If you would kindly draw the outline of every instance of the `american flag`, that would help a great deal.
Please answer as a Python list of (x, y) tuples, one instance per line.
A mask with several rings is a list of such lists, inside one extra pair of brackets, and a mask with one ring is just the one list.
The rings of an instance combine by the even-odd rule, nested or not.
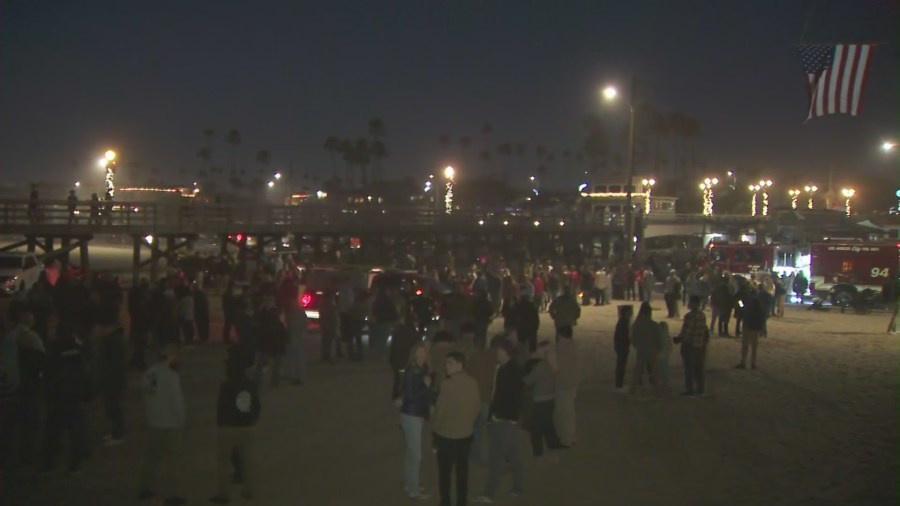
[(854, 116), (858, 115), (866, 72), (873, 48), (873, 44), (837, 44), (835, 45), (804, 45), (799, 48), (800, 57), (807, 77), (810, 100), (809, 112), (807, 120), (828, 114), (845, 113)]

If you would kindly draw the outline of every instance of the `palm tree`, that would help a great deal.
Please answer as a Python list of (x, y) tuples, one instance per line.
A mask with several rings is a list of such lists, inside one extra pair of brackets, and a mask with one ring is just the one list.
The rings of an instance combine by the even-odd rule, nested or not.
[(369, 182), (368, 173), (368, 167), (371, 162), (372, 156), (372, 151), (368, 139), (361, 137), (356, 140), (352, 150), (355, 163), (360, 167), (361, 183), (363, 188), (367, 187)]
[[(486, 163), (490, 163), (490, 154), (492, 150), (491, 145), (490, 137), (493, 130), (492, 122), (484, 122), (481, 129), (481, 133), (483, 134), (485, 142), (484, 150), (481, 156)], [(483, 154), (487, 153), (486, 158)]]
[(542, 145), (537, 145), (535, 148), (535, 153), (538, 159), (543, 159), (546, 153), (546, 147)]
[(683, 142), (679, 143), (679, 136), (683, 141), (684, 137), (685, 127), (688, 120), (687, 116), (677, 111), (669, 114), (667, 120), (672, 138), (672, 160), (673, 176), (676, 180), (680, 180), (686, 176), (685, 171), (685, 167), (686, 163)]
[(232, 148), (232, 170), (236, 169), (236, 155), (237, 147), (242, 143), (242, 138), (239, 130), (235, 129), (231, 129), (228, 133), (225, 140), (227, 144), (230, 144)]
[(526, 146), (522, 143), (517, 143), (515, 147), (515, 152), (519, 157), (523, 157), (525, 154), (527, 150), (526, 151)]
[(353, 140), (346, 138), (348, 139), (341, 139), (337, 151), (342, 154), (342, 159), (345, 163), (345, 176), (347, 187), (352, 189), (354, 185), (353, 171), (353, 167), (355, 163), (354, 148)]
[(323, 147), (327, 152), (328, 150), (332, 165), (332, 178), (337, 178), (337, 170), (335, 158), (335, 152), (340, 151), (341, 144), (341, 140), (335, 136), (328, 136), (324, 142)]
[(369, 153), (375, 164), (375, 177), (377, 181), (383, 180), (382, 175), (382, 170), (381, 161), (385, 158), (389, 156), (385, 143), (380, 140), (375, 140), (369, 146)]
[(437, 140), (444, 150), (446, 151), (449, 149), (451, 142), (451, 138), (448, 134), (444, 134), (440, 136), (439, 136)]
[(688, 166), (690, 170), (688, 177), (695, 178), (698, 165), (695, 140), (701, 135), (700, 121), (692, 117), (685, 117), (682, 127), (682, 134), (686, 142), (690, 162)]
[(261, 149), (257, 151), (255, 159), (259, 165), (258, 172), (259, 174), (263, 174), (266, 168), (269, 164), (271, 159), (270, 152), (264, 149)]
[(381, 163), (383, 159), (388, 156), (386, 145), (384, 143), (384, 138), (387, 132), (385, 122), (380, 118), (376, 117), (369, 121), (368, 126), (368, 131), (371, 138), (371, 156), (374, 162), (374, 180), (378, 181), (382, 180), (382, 167)]

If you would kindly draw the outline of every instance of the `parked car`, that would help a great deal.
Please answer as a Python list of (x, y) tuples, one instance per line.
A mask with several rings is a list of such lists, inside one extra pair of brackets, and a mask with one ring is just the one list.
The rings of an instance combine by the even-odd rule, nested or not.
[(6, 295), (10, 295), (22, 289), (28, 290), (37, 282), (43, 269), (42, 265), (38, 260), (34, 253), (11, 252), (0, 252), (0, 292)]

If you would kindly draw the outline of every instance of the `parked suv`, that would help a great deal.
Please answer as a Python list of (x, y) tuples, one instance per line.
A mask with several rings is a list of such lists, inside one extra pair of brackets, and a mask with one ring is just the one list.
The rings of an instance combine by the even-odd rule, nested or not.
[(22, 289), (30, 289), (38, 280), (43, 267), (36, 257), (34, 253), (8, 252), (0, 252), (0, 293), (10, 295)]

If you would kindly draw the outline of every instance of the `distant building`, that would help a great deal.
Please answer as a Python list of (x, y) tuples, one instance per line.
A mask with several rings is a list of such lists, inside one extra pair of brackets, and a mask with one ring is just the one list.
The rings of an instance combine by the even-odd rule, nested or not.
[[(599, 184), (589, 188), (583, 188), (581, 192), (582, 202), (581, 206), (587, 222), (602, 222), (613, 225), (622, 223), (627, 196), (625, 185), (621, 184)], [(659, 195), (655, 192), (649, 191), (638, 182), (632, 193), (632, 202), (636, 213), (640, 213), (652, 215), (674, 215), (677, 197), (672, 197)]]

